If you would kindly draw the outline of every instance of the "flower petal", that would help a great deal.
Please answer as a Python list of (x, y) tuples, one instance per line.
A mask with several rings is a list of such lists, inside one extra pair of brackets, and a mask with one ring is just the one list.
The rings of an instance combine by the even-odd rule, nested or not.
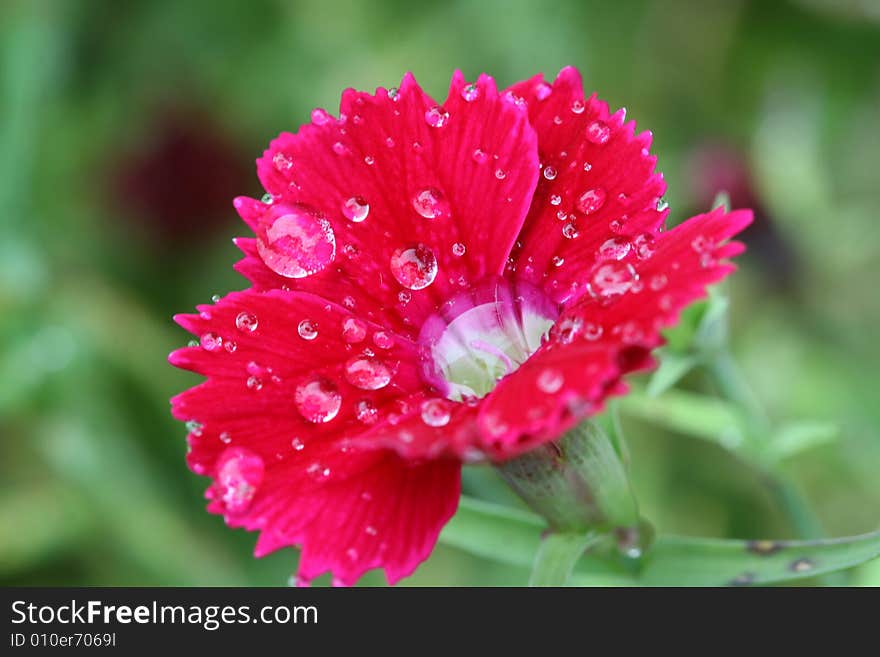
[(275, 139), (257, 165), (261, 181), (274, 198), (270, 205), (239, 198), (235, 205), (260, 239), (265, 238), (267, 222), (278, 221), (278, 214), (303, 206), (329, 222), (335, 241), (335, 260), (309, 276), (288, 278), (270, 270), (249, 242), (240, 243), (248, 258), (238, 266), (261, 289), (284, 286), (342, 300), (347, 299), (358, 312), (405, 335), (415, 335), (420, 321), (452, 292), (501, 271), (526, 214), (537, 179), (537, 141), (524, 110), (497, 92), (493, 79), (484, 75), (471, 86), (456, 72), (447, 101), (440, 107), (424, 94), (410, 74), (403, 79), (399, 92), (378, 89), (374, 96), (350, 90), (343, 93), (339, 121), (316, 109), (312, 122), (294, 134), (285, 133)]
[(257, 549), (258, 556), (287, 545), (303, 545), (300, 574), (307, 580), (329, 569), (341, 583), (352, 584), (366, 569), (383, 566), (391, 582), (410, 573), (430, 552), (440, 528), (454, 512), (459, 492), (459, 463), (448, 458), (418, 465), (405, 462), (397, 454), (366, 442), (354, 447), (349, 439), (375, 426), (386, 424), (400, 397), (411, 397), (421, 390), (413, 344), (405, 339), (353, 315), (343, 308), (309, 293), (277, 291), (262, 293), (249, 291), (230, 294), (215, 305), (201, 306), (199, 314), (178, 316), (178, 323), (200, 337), (201, 346), (183, 348), (170, 355), (171, 364), (206, 375), (209, 379), (172, 399), (172, 414), (190, 423), (188, 464), (195, 472), (215, 479), (208, 491), (210, 511), (224, 515), (230, 525), (262, 530)]
[(624, 110), (611, 115), (606, 104), (594, 96), (584, 100), (580, 74), (569, 66), (561, 71), (552, 86), (537, 77), (515, 85), (509, 91), (527, 100), (530, 119), (538, 134), (542, 172), (531, 209), (518, 241), (520, 248), (515, 250), (513, 267), (517, 275), (541, 286), (557, 301), (565, 303), (584, 291), (577, 285), (597, 259), (603, 246), (611, 240), (625, 241), (643, 234), (656, 235), (665, 220), (666, 210), (658, 211), (658, 201), (666, 190), (662, 175), (654, 173), (656, 158), (649, 153), (651, 133), (634, 134), (635, 122), (624, 123)]
[(726, 260), (742, 252), (743, 244), (727, 241), (751, 222), (751, 212), (740, 210), (728, 213), (720, 209), (692, 218), (660, 237), (651, 245), (651, 256), (632, 265), (632, 276), (621, 282), (609, 277), (615, 294), (594, 296), (585, 294), (579, 302), (565, 309), (551, 332), (551, 339), (514, 373), (503, 379), (481, 405), (479, 419), (484, 449), (496, 460), (510, 458), (548, 440), (553, 440), (584, 417), (600, 412), (607, 396), (625, 393), (627, 388), (621, 380), (622, 375), (653, 366), (649, 351), (663, 343), (660, 330), (675, 323), (683, 307), (706, 295), (706, 287), (732, 272), (735, 267)]

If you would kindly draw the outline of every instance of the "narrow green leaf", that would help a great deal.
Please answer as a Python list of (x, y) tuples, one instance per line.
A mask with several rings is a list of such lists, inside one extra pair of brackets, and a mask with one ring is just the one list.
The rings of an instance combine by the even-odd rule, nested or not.
[(659, 538), (646, 556), (644, 567), (638, 577), (638, 583), (646, 585), (700, 586), (767, 584), (807, 578), (852, 567), (880, 556), (880, 531), (868, 534), (844, 538), (809, 541), (752, 541), (718, 540), (668, 536)]
[(656, 397), (671, 388), (699, 363), (699, 359), (696, 355), (683, 354), (662, 348), (660, 352), (660, 365), (650, 378), (646, 391), (649, 396)]
[(545, 534), (538, 551), (529, 582), (529, 586), (563, 586), (567, 584), (574, 566), (588, 547), (598, 541), (599, 535), (592, 532), (581, 533), (567, 532)]
[(793, 457), (807, 450), (834, 442), (839, 437), (839, 428), (832, 423), (804, 421), (785, 425), (773, 434), (767, 447), (770, 459), (778, 461)]

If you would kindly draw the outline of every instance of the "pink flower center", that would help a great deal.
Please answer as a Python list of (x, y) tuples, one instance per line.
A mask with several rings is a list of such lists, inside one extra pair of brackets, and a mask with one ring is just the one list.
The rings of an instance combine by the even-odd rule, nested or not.
[(516, 370), (541, 346), (559, 315), (558, 307), (540, 290), (526, 283), (498, 279), (486, 285), (471, 289), (447, 301), (423, 325), (419, 338), (422, 356), (422, 373), (424, 380), (451, 400), (458, 401), (483, 397), (492, 390), (500, 379)]

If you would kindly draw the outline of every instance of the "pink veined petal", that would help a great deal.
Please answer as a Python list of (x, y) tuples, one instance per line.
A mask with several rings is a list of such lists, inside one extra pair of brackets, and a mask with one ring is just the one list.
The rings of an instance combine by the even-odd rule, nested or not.
[(743, 252), (743, 244), (727, 241), (751, 223), (751, 212), (740, 210), (728, 213), (719, 208), (695, 217), (659, 237), (651, 246), (651, 255), (633, 267), (634, 277), (626, 279), (626, 289), (615, 296), (595, 297), (587, 295), (564, 311), (551, 332), (550, 340), (513, 374), (503, 379), (480, 406), (479, 423), (485, 450), (495, 459), (510, 458), (548, 440), (553, 440), (583, 418), (601, 411), (608, 396), (623, 394), (628, 390), (620, 378), (625, 374), (651, 367), (650, 351), (663, 343), (660, 330), (675, 323), (683, 307), (706, 295), (706, 287), (732, 272), (735, 267), (727, 260)]
[(538, 134), (540, 156), (543, 169), (530, 211), (514, 252), (515, 275), (540, 285), (558, 302), (568, 302), (583, 293), (582, 281), (594, 263), (618, 245), (618, 254), (632, 240), (643, 235), (655, 236), (662, 226), (667, 214), (665, 210), (658, 211), (658, 201), (666, 190), (662, 175), (654, 172), (656, 157), (649, 154), (651, 133), (634, 134), (634, 122), (624, 123), (624, 110), (610, 115), (607, 105), (594, 96), (584, 99), (580, 76), (576, 69), (569, 67), (562, 70), (551, 86), (539, 76), (513, 86), (509, 91), (527, 100), (530, 119)]
[(349, 90), (343, 94), (339, 121), (320, 111), (296, 134), (285, 133), (278, 137), (258, 162), (259, 177), (274, 199), (270, 206), (244, 197), (236, 200), (238, 211), (260, 238), (282, 209), (304, 205), (331, 225), (336, 247), (335, 259), (322, 270), (303, 278), (287, 278), (267, 269), (251, 241), (240, 241), (247, 258), (237, 266), (261, 289), (286, 287), (344, 301), (361, 315), (413, 337), (421, 320), (454, 291), (501, 271), (526, 214), (537, 179), (536, 137), (524, 109), (498, 92), (491, 77), (481, 76), (474, 85), (468, 85), (460, 73), (454, 74), (448, 98), (441, 107), (424, 94), (410, 74), (394, 94), (379, 88), (374, 96)]

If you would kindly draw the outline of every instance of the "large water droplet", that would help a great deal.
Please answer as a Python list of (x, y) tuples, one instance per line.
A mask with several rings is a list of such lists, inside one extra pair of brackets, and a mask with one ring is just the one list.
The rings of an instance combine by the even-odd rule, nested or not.
[(586, 137), (591, 142), (598, 145), (603, 145), (608, 142), (610, 135), (610, 129), (606, 123), (597, 120), (589, 124), (586, 130)]
[(335, 385), (331, 381), (321, 378), (314, 378), (300, 384), (295, 391), (294, 401), (297, 409), (306, 421), (317, 424), (326, 423), (335, 418), (341, 408), (342, 398)]
[(557, 177), (558, 173), (555, 167), (548, 165), (543, 168), (543, 175), (546, 180), (551, 181)]
[(424, 401), (421, 406), (421, 419), (427, 425), (433, 427), (442, 427), (447, 425), (451, 418), (451, 413), (450, 404), (445, 400), (436, 398)]
[(366, 219), (370, 210), (370, 206), (361, 196), (354, 196), (345, 201), (342, 207), (342, 211), (345, 217), (354, 223), (360, 223)]
[(608, 298), (619, 296), (628, 292), (637, 278), (636, 270), (630, 264), (617, 261), (611, 261), (603, 263), (599, 263), (594, 269), (589, 278), (588, 287), (589, 293), (595, 297)]
[(249, 312), (243, 311), (238, 314), (235, 321), (236, 327), (243, 332), (252, 332), (258, 327), (258, 319), (256, 315)]
[(314, 340), (318, 334), (318, 328), (316, 323), (308, 319), (304, 319), (298, 323), (297, 332), (302, 339), (309, 341)]
[(396, 249), (391, 257), (390, 266), (392, 273), (397, 281), (403, 286), (412, 290), (419, 290), (425, 288), (433, 282), (437, 274), (438, 268), (436, 257), (430, 248), (422, 244), (418, 244), (410, 247)]
[(442, 193), (435, 188), (425, 188), (415, 194), (411, 201), (413, 207), (419, 215), (427, 219), (441, 218), (449, 215), (449, 205)]
[(350, 344), (359, 343), (365, 339), (367, 331), (367, 327), (366, 323), (359, 319), (354, 317), (349, 317), (344, 320), (342, 325), (343, 333), (343, 339)]
[(639, 259), (648, 259), (653, 255), (656, 249), (655, 238), (653, 234), (649, 233), (644, 233), (634, 237), (632, 244), (634, 251)]
[(226, 449), (219, 459), (215, 487), (228, 513), (240, 513), (248, 509), (263, 479), (264, 471), (264, 464), (262, 458), (253, 452), (243, 448), (234, 447)]
[(622, 260), (630, 251), (631, 245), (627, 239), (621, 237), (617, 237), (606, 240), (600, 247), (597, 252), (597, 256), (602, 260)]
[(223, 342), (222, 337), (212, 332), (208, 332), (201, 335), (199, 343), (203, 349), (210, 352), (214, 352), (222, 348)]
[(273, 206), (264, 223), (264, 230), (258, 231), (257, 246), (260, 256), (268, 267), (280, 275), (289, 278), (302, 278), (322, 270), (334, 260), (336, 247), (335, 236), (330, 223), (320, 215), (302, 207), (286, 206)]
[(576, 205), (578, 210), (587, 215), (591, 214), (597, 211), (604, 205), (606, 198), (606, 192), (601, 188), (596, 188), (585, 191), (578, 199)]
[(564, 378), (561, 372), (553, 368), (548, 368), (541, 371), (536, 380), (537, 387), (543, 392), (547, 394), (554, 394), (560, 390), (564, 382)]
[(391, 379), (391, 373), (387, 366), (379, 360), (365, 356), (356, 356), (347, 361), (344, 368), (346, 380), (352, 385), (363, 390), (377, 390), (387, 386)]
[(425, 112), (425, 119), (428, 125), (434, 128), (439, 128), (444, 126), (447, 122), (450, 114), (438, 106), (435, 106)]
[(462, 88), (461, 93), (461, 97), (467, 102), (472, 102), (478, 99), (480, 95), (480, 91), (476, 84), (468, 84)]
[(379, 348), (387, 350), (391, 348), (394, 344), (394, 337), (383, 331), (379, 331), (373, 334), (373, 341), (375, 345)]

